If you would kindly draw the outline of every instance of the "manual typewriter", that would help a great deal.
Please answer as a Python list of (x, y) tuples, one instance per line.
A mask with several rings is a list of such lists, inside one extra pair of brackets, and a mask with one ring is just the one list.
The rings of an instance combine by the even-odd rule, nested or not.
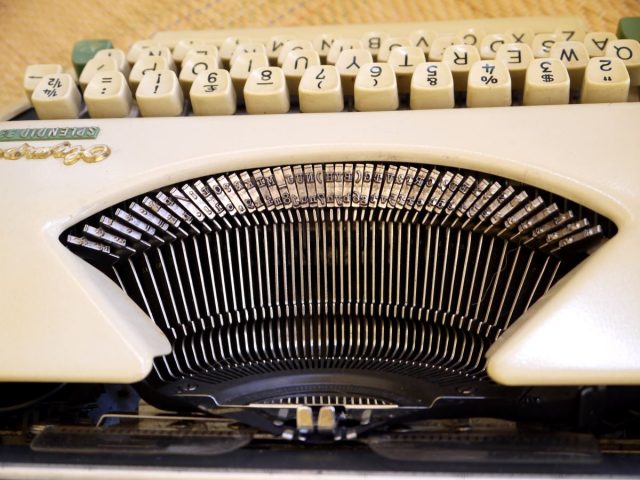
[(640, 150), (638, 88), (640, 84), (640, 19), (622, 19), (617, 32), (588, 32), (578, 18), (550, 17), (427, 23), (240, 30), (161, 32), (124, 50), (103, 39), (78, 41), (72, 52), (73, 65), (31, 65), (24, 74), (28, 102), (5, 113), (0, 129), (0, 256), (2, 328), (0, 355), (0, 477), (61, 478), (67, 475), (128, 476), (250, 475), (256, 471), (299, 479), (306, 473), (460, 473), (637, 474), (640, 442)]

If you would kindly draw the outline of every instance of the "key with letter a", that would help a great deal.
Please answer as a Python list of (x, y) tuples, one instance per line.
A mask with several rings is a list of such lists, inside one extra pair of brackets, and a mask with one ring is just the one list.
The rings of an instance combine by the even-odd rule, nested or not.
[(340, 76), (335, 66), (329, 65), (314, 65), (306, 69), (301, 79), (298, 91), (300, 110), (306, 113), (333, 112), (341, 112), (344, 108), (344, 100), (341, 85), (341, 81)]
[(193, 110), (195, 115), (228, 115), (236, 113), (236, 95), (229, 72), (222, 69), (211, 69), (199, 73), (192, 84), (190, 91), (190, 97)]
[(289, 112), (290, 104), (289, 94), (284, 73), (281, 68), (277, 67), (256, 68), (250, 74), (244, 87), (244, 99), (247, 112), (251, 114), (285, 113)]
[(524, 89), (523, 105), (544, 105), (565, 104), (569, 103), (570, 83), (569, 76), (565, 66), (559, 59), (542, 58), (532, 60), (527, 70)]
[(606, 50), (606, 57), (615, 57), (623, 61), (626, 67), (630, 77), (630, 86), (640, 86), (640, 42), (633, 39), (626, 39), (624, 40), (617, 40), (610, 43)]
[(362, 66), (356, 78), (354, 89), (354, 103), (356, 111), (379, 111), (396, 110), (399, 105), (399, 99), (396, 79), (394, 71), (388, 63), (370, 63)]
[(454, 98), (454, 84), (452, 74), (447, 64), (440, 62), (425, 62), (418, 65), (412, 77), (410, 97), (410, 109), (428, 109), (453, 108), (455, 103)]
[(136, 99), (142, 116), (147, 117), (177, 116), (183, 113), (184, 96), (177, 77), (174, 71), (168, 69), (150, 73), (144, 75), (136, 91)]
[(119, 71), (113, 71), (109, 72), (103, 72), (95, 74), (85, 89), (84, 96), (85, 101), (89, 113), (92, 118), (118, 118), (128, 116), (132, 105), (132, 95), (123, 73)]
[(601, 103), (626, 102), (629, 92), (630, 78), (624, 64), (620, 59), (611, 57), (593, 57), (589, 62), (587, 66), (580, 99), (582, 103)]
[(81, 101), (81, 95), (71, 75), (62, 73), (60, 74), (46, 75), (40, 81), (34, 90), (31, 100), (39, 119), (43, 120), (50, 119), (69, 119), (78, 118), (80, 113)]
[(466, 103), (468, 107), (484, 107), (507, 106), (511, 106), (511, 81), (508, 69), (502, 62), (494, 60), (482, 60), (475, 63), (470, 70), (468, 79)]
[(609, 43), (618, 39), (612, 32), (590, 32), (585, 35), (583, 43), (585, 44), (588, 53), (590, 57), (605, 56), (607, 47)]

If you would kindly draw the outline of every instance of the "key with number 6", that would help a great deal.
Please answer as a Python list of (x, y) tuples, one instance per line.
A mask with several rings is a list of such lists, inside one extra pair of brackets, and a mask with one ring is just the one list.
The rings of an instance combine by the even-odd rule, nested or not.
[(355, 109), (359, 111), (381, 111), (396, 110), (399, 105), (399, 100), (397, 84), (395, 73), (389, 63), (369, 63), (362, 66), (357, 75), (354, 88), (354, 99)]

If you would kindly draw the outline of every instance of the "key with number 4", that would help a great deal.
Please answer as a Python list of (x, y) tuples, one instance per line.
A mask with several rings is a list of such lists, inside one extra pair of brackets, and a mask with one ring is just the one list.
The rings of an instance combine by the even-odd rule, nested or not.
[(473, 65), (469, 73), (467, 88), (467, 97), (466, 102), (468, 107), (486, 107), (507, 106), (511, 106), (511, 81), (508, 69), (502, 62), (494, 60), (481, 60)]

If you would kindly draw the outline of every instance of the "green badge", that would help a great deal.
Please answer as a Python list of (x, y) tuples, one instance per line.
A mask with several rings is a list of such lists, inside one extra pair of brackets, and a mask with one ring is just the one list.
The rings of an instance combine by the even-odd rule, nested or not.
[(619, 20), (617, 33), (616, 34), (619, 39), (634, 39), (640, 41), (640, 17), (627, 17)]
[(77, 140), (96, 139), (100, 131), (100, 127), (90, 126), (88, 127), (73, 127), (51, 128), (33, 128), (11, 129), (0, 129), (0, 142), (33, 141), (68, 140)]

